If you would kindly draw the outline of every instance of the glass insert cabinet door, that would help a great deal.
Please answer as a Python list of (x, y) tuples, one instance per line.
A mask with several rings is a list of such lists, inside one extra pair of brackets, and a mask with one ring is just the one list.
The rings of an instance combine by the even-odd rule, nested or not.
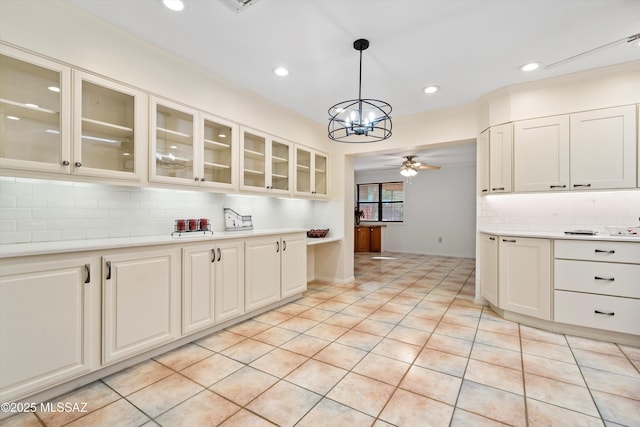
[(314, 171), (314, 195), (323, 196), (328, 196), (327, 170), (328, 164), (326, 155), (316, 153), (314, 156), (314, 163), (313, 167)]
[(127, 87), (93, 76), (74, 71), (74, 108), (76, 120), (74, 122), (74, 161), (72, 165), (76, 174), (108, 176), (117, 176), (123, 178), (135, 178), (140, 172), (138, 147), (141, 143), (138, 136), (142, 127), (140, 122), (143, 115), (142, 106), (146, 103), (142, 102), (143, 94)]
[(237, 159), (237, 146), (238, 136), (237, 125), (208, 115), (203, 115), (202, 156), (202, 162), (200, 175), (202, 184), (223, 188), (234, 188), (236, 184), (235, 182)]
[(60, 65), (5, 46), (0, 46), (0, 163), (3, 167), (42, 170), (61, 173), (69, 173), (70, 155), (70, 69)]
[(312, 184), (311, 180), (312, 172), (312, 156), (310, 151), (297, 147), (296, 150), (296, 192), (303, 194), (311, 194), (312, 190)]
[(266, 159), (267, 155), (267, 139), (266, 135), (262, 135), (257, 132), (242, 130), (242, 157), (243, 161), (242, 176), (243, 177), (242, 184), (245, 187), (252, 187), (258, 189), (267, 189), (267, 163)]
[(273, 140), (271, 142), (271, 182), (270, 189), (278, 190), (286, 192), (290, 190), (289, 170), (291, 153), (290, 149), (291, 145), (287, 143)]
[(190, 182), (199, 181), (201, 177), (194, 174), (195, 134), (195, 119), (196, 111), (180, 107), (169, 102), (152, 100), (151, 119), (152, 152), (154, 157), (150, 162), (151, 170), (151, 178), (159, 181), (176, 182), (176, 179), (186, 180)]

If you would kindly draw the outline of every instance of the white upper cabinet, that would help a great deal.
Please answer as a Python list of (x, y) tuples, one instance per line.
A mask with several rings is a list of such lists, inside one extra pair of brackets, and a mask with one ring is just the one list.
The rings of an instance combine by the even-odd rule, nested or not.
[(484, 195), (489, 194), (489, 130), (487, 129), (478, 136), (477, 143), (477, 193), (480, 195)]
[(203, 131), (196, 157), (199, 163), (197, 168), (200, 181), (203, 186), (232, 190), (237, 189), (238, 142), (238, 125), (213, 116), (201, 113), (200, 127)]
[(74, 174), (129, 179), (139, 179), (142, 168), (141, 164), (144, 160), (140, 148), (143, 143), (142, 139), (146, 109), (143, 93), (113, 82), (83, 73), (74, 71), (74, 99), (73, 158), (71, 166)]
[[(0, 132), (0, 163), (2, 167), (13, 169), (108, 178), (140, 180), (142, 162), (140, 148), (145, 135), (144, 122), (146, 110), (146, 95), (132, 88), (82, 72), (72, 71), (67, 67), (3, 46), (0, 55), (0, 106), (4, 124)], [(73, 76), (73, 92), (70, 86)]]
[(17, 170), (30, 170), (69, 174), (71, 169), (71, 107), (70, 68), (5, 46), (0, 46), (0, 110), (2, 121), (0, 128), (0, 166)]
[(636, 145), (636, 105), (631, 105), (571, 114), (571, 187), (576, 190), (589, 189), (631, 188), (636, 186), (637, 173), (636, 168), (637, 149)]
[(512, 191), (512, 162), (513, 140), (513, 123), (508, 123), (502, 125), (491, 127), (489, 137), (489, 175), (490, 193), (508, 193)]
[(200, 176), (196, 175), (194, 160), (196, 153), (196, 110), (181, 106), (169, 101), (152, 98), (150, 112), (150, 151), (149, 168), (151, 181), (179, 184), (197, 185), (200, 181)]
[(514, 192), (565, 190), (569, 188), (569, 115), (565, 115), (514, 122)]
[(328, 157), (326, 154), (320, 153), (302, 146), (296, 146), (295, 151), (295, 187), (294, 194), (298, 196), (325, 198), (328, 196), (328, 186), (327, 177)]
[(266, 192), (275, 194), (290, 195), (292, 191), (291, 185), (292, 149), (292, 144), (283, 141), (261, 132), (253, 130), (241, 128), (240, 184), (241, 189), (252, 191)]

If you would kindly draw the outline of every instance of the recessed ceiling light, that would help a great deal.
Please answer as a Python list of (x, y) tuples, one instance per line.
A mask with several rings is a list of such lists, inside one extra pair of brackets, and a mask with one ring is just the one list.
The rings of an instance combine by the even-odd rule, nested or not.
[(536, 70), (540, 67), (541, 63), (539, 62), (530, 62), (519, 67), (520, 70), (526, 72), (528, 72)]
[(49, 90), (53, 92), (60, 92), (60, 88), (56, 86), (49, 86), (48, 89)]
[(440, 87), (436, 85), (430, 85), (426, 87), (421, 90), (426, 94), (432, 94), (436, 92), (440, 89)]
[(173, 11), (181, 11), (183, 10), (185, 6), (183, 1), (181, 0), (161, 0), (164, 5), (164, 6)]
[(273, 70), (274, 74), (281, 77), (287, 76), (289, 73), (289, 72), (286, 68), (282, 67), (278, 67)]

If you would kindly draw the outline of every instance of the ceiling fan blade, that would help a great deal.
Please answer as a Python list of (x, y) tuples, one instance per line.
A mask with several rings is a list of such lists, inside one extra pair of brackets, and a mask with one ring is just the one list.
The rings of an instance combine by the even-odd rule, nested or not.
[(545, 70), (554, 68), (565, 64), (566, 63), (587, 55), (591, 54), (606, 48), (623, 42), (633, 42), (640, 39), (640, 33), (633, 35), (616, 40), (597, 47), (572, 56), (548, 65), (544, 67)]
[(428, 169), (437, 170), (441, 169), (441, 166), (427, 165), (422, 165), (417, 167), (420, 169)]

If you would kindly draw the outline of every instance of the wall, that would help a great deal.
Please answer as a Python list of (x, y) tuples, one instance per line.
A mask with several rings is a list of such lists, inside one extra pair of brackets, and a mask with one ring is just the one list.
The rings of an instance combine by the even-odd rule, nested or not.
[[(475, 192), (475, 165), (444, 167), (439, 170), (421, 171), (411, 179), (409, 184), (405, 178), (404, 191), (405, 195), (404, 220), (402, 224), (387, 223), (383, 231), (383, 250), (425, 254), (430, 254), (473, 258), (475, 254), (475, 223), (476, 219)], [(355, 173), (355, 183), (398, 181), (404, 178), (395, 169), (391, 171), (363, 171)], [(438, 237), (442, 237), (442, 242), (438, 242)]]

